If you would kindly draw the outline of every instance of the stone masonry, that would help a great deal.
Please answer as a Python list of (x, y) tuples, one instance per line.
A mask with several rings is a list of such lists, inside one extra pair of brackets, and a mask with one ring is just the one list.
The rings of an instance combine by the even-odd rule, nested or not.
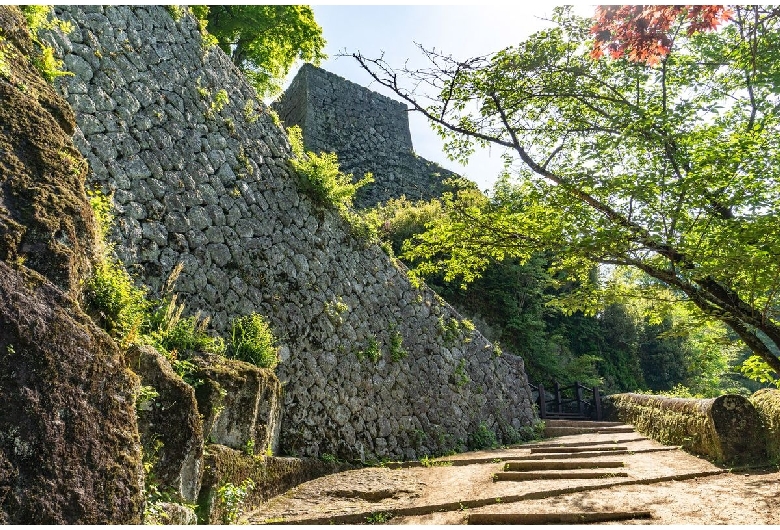
[[(412, 287), (403, 266), (387, 257), (380, 248), (353, 236), (348, 224), (335, 212), (317, 206), (299, 190), (298, 178), (289, 165), (290, 149), (285, 134), (229, 59), (217, 48), (205, 48), (196, 21), (187, 15), (175, 22), (163, 6), (62, 6), (54, 11), (75, 26), (67, 36), (55, 31), (47, 36), (73, 76), (58, 79), (57, 88), (75, 110), (78, 127), (73, 140), (90, 163), (90, 184), (112, 195), (118, 218), (112, 235), (120, 259), (155, 294), (178, 262), (185, 265), (176, 287), (190, 314), (199, 311), (211, 316), (215, 328), (224, 334), (232, 317), (258, 312), (268, 317), (280, 342), (280, 363), (276, 371), (283, 385), (280, 449), (284, 454), (317, 456), (327, 453), (350, 459), (409, 458), (452, 450), (483, 424), (504, 440), (535, 419), (522, 359), (507, 353), (500, 355), (482, 335), (462, 324), (460, 316), (429, 289)], [(349, 124), (365, 118), (359, 114), (342, 118)], [(404, 139), (392, 149), (410, 147)], [(408, 126), (397, 134), (408, 137)]]
[(457, 175), (414, 154), (409, 127), (408, 111), (405, 104), (379, 94), (311, 64), (304, 64), (285, 92), (273, 106), (286, 126), (297, 125), (301, 127), (305, 147), (309, 150), (335, 152), (338, 156), (342, 170), (360, 179), (366, 171), (374, 174), (375, 182), (359, 189), (354, 203), (361, 209), (404, 195), (411, 200), (438, 198), (445, 189), (441, 181)]

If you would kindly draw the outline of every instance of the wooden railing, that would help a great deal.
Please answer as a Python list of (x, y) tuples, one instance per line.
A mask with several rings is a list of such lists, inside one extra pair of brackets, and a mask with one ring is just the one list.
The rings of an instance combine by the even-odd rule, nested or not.
[(589, 388), (576, 381), (573, 385), (561, 387), (558, 382), (554, 382), (548, 391), (541, 382), (538, 386), (530, 384), (531, 389), (536, 393), (536, 402), (538, 407), (540, 419), (588, 419), (599, 421), (603, 419), (600, 393), (598, 387)]

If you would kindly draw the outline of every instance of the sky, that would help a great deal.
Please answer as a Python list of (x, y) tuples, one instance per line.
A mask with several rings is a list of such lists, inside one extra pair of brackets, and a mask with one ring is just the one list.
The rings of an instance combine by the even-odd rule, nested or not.
[[(415, 43), (450, 54), (457, 59), (464, 59), (493, 52), (517, 44), (536, 31), (550, 25), (545, 19), (549, 19), (555, 3), (518, 3), (511, 5), (485, 5), (481, 6), (451, 5), (312, 5), (315, 19), (322, 28), (327, 43), (325, 51), (329, 58), (319, 65), (325, 69), (358, 84), (397, 99), (392, 93), (375, 83), (352, 57), (338, 57), (339, 53), (360, 51), (366, 57), (375, 58), (383, 54), (390, 66), (401, 67), (409, 59), (409, 67), (425, 64)], [(474, 153), (467, 167), (448, 160), (443, 152), (443, 143), (420, 113), (411, 112), (409, 117), (413, 144), (416, 153), (474, 181), (484, 190), (490, 188), (502, 169), (501, 150), (495, 147)], [(579, 14), (590, 16), (594, 10), (593, 6), (581, 4), (576, 7)], [(296, 67), (288, 78), (288, 83), (297, 71)]]

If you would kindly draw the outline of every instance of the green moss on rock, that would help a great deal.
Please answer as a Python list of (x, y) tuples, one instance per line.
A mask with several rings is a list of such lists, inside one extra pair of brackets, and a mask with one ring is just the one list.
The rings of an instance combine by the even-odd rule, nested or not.
[(768, 458), (776, 463), (780, 461), (780, 389), (761, 389), (753, 394), (749, 399), (757, 411), (761, 419), (766, 440)]
[(685, 450), (708, 457), (720, 463), (743, 464), (765, 461), (766, 455), (764, 438), (758, 413), (748, 399), (738, 395), (726, 395), (710, 399), (688, 399), (627, 393), (608, 396), (605, 400), (605, 414), (610, 419), (633, 424), (638, 431), (664, 444), (681, 446)]
[(356, 468), (346, 463), (328, 462), (312, 458), (287, 458), (251, 455), (223, 446), (214, 444), (207, 447), (203, 480), (198, 501), (198, 516), (200, 524), (222, 524), (225, 514), (223, 505), (219, 500), (217, 493), (220, 487), (227, 483), (238, 485), (251, 478), (255, 485), (245, 499), (245, 511), (304, 482), (329, 474)]
[(78, 293), (82, 279), (87, 276), (94, 258), (95, 225), (84, 188), (87, 164), (71, 140), (75, 125), (73, 113), (69, 106), (41, 76), (29, 59), (32, 46), (23, 16), (15, 6), (0, 6), (0, 36), (4, 39), (4, 56), (9, 76), (0, 76), (0, 195), (0, 260), (21, 264), (36, 271), (63, 290)]

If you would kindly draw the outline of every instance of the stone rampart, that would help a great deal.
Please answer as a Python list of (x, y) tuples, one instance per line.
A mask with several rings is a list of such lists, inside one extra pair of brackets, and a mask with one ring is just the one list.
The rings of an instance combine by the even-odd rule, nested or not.
[(434, 163), (417, 156), (413, 151), (406, 105), (310, 64), (304, 64), (286, 91), (273, 106), (286, 126), (297, 125), (302, 129), (305, 148), (314, 151), (335, 152), (338, 156), (342, 169), (358, 178), (368, 171), (374, 174), (375, 182), (359, 190), (354, 204), (363, 209), (402, 195), (412, 200), (438, 198), (446, 188), (441, 181), (456, 175)]
[(280, 445), (283, 454), (319, 456), (327, 453), (347, 459), (407, 458), (459, 448), (481, 424), (497, 432), (500, 441), (511, 440), (516, 430), (535, 421), (522, 359), (510, 354), (500, 355), (486, 339), (462, 324), (460, 316), (430, 290), (411, 286), (403, 266), (390, 260), (380, 248), (355, 237), (338, 213), (319, 207), (299, 191), (297, 176), (289, 165), (290, 150), (286, 136), (237, 69), (218, 48), (205, 48), (196, 21), (187, 14), (175, 22), (165, 8), (133, 6), (65, 6), (56, 8), (57, 14), (75, 26), (70, 34), (52, 33), (48, 38), (73, 76), (58, 79), (57, 88), (75, 110), (77, 125), (74, 142), (90, 163), (90, 184), (112, 195), (118, 217), (112, 236), (121, 261), (155, 294), (178, 262), (185, 265), (175, 289), (191, 314), (200, 311), (211, 316), (215, 328), (224, 334), (232, 317), (258, 312), (268, 317), (282, 347), (277, 374), (284, 385)]

